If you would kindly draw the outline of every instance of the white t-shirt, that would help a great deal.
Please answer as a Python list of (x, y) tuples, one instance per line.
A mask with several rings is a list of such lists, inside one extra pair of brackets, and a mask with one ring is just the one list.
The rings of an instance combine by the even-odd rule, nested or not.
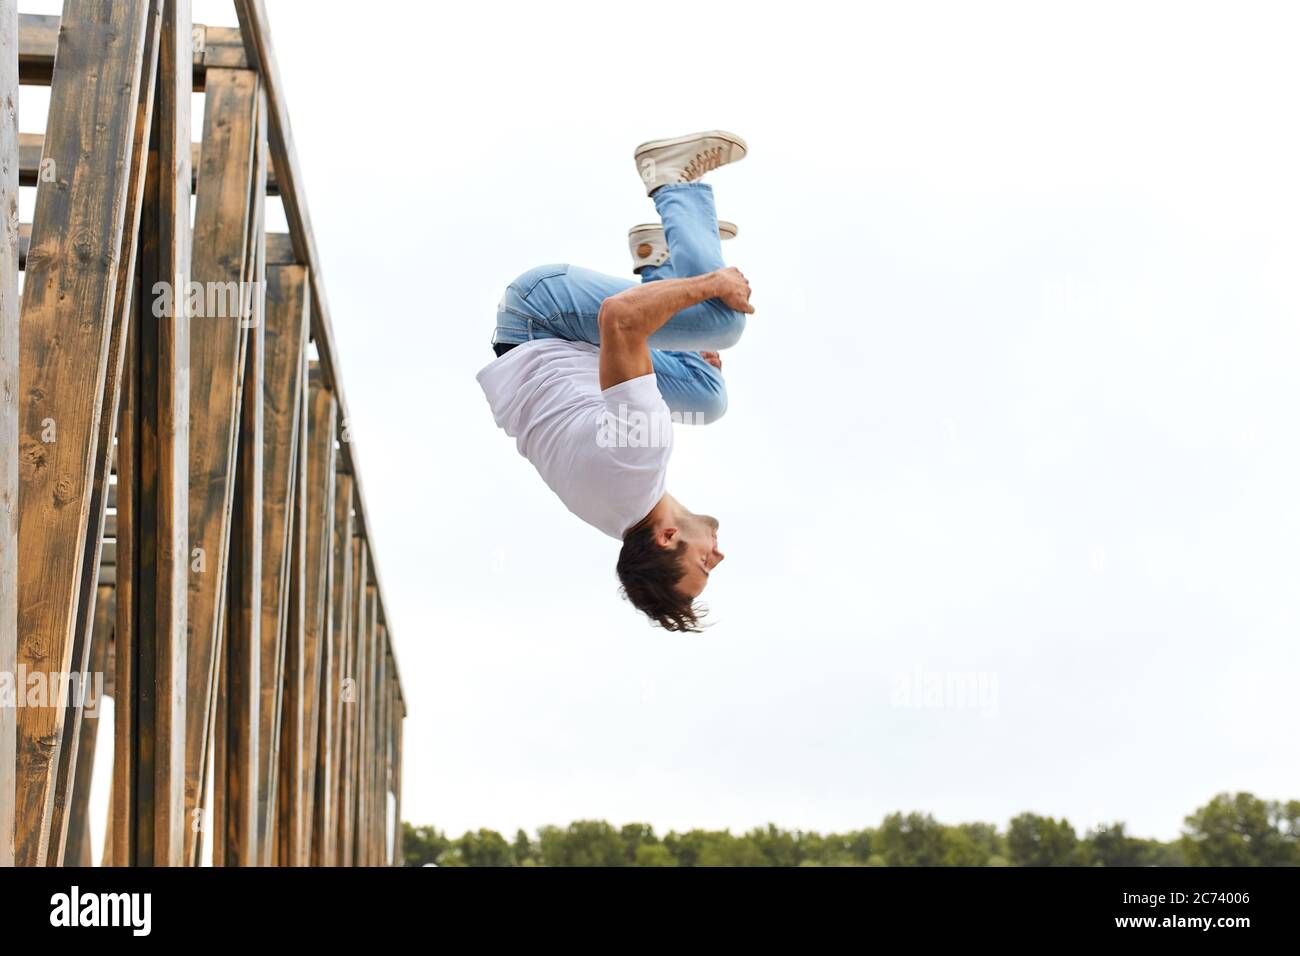
[(517, 441), (517, 447), (571, 512), (617, 540), (644, 518), (665, 493), (666, 471), (672, 448), (672, 420), (653, 373), (634, 378), (602, 391), (599, 386), (597, 346), (547, 337), (522, 343), (489, 364), (477, 374), (498, 426)]

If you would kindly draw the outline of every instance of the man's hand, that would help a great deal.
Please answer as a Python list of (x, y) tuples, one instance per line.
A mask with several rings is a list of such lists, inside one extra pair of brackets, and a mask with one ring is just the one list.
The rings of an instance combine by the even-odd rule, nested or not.
[(744, 275), (736, 267), (726, 267), (712, 273), (716, 288), (715, 297), (734, 310), (745, 313), (751, 313), (755, 311), (749, 301), (751, 292), (750, 286)]
[(722, 370), (722, 361), (718, 352), (714, 351), (702, 351), (698, 353), (704, 361), (719, 370)]

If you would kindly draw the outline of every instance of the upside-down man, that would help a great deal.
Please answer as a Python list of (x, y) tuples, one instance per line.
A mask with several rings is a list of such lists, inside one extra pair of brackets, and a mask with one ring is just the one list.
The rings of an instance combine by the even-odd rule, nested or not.
[(626, 598), (654, 622), (671, 631), (696, 631), (702, 611), (696, 601), (723, 556), (718, 546), (718, 520), (686, 509), (665, 488), (674, 421), (710, 423), (727, 410), (719, 352), (737, 344), (751, 308), (748, 280), (723, 262), (720, 239), (735, 235), (735, 226), (717, 221), (711, 187), (699, 181), (705, 172), (745, 157), (747, 145), (735, 134), (715, 131), (641, 144), (634, 158), (663, 225), (636, 226), (628, 235), (640, 284), (569, 265), (540, 265), (511, 282), (499, 306), (492, 344), (497, 357), (477, 374), (497, 422), (573, 514), (623, 543), (616, 568)]

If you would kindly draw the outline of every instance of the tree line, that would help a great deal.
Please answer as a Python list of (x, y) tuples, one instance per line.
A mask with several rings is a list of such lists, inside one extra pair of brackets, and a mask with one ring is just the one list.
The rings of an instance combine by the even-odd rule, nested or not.
[(771, 824), (735, 836), (729, 830), (670, 832), (660, 837), (649, 824), (631, 823), (617, 827), (603, 821), (575, 821), (566, 827), (544, 826), (531, 835), (520, 828), (511, 841), (495, 831), (483, 828), (452, 839), (434, 827), (403, 824), (403, 856), (408, 866), (686, 866), (1300, 866), (1300, 801), (1264, 801), (1249, 793), (1223, 794), (1186, 816), (1182, 835), (1168, 842), (1131, 836), (1122, 822), (1091, 828), (1080, 836), (1068, 820), (1023, 813), (1011, 820), (1004, 831), (989, 823), (942, 824), (926, 813), (891, 814), (878, 827), (840, 833), (783, 830)]

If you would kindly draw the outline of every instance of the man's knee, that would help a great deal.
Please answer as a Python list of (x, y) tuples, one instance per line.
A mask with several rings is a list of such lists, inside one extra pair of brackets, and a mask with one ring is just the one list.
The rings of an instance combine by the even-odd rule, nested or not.
[(722, 314), (711, 348), (717, 350), (723, 350), (734, 346), (740, 341), (746, 326), (747, 315), (744, 313), (722, 307), (719, 310)]
[(725, 382), (721, 372), (694, 353), (689, 358), (698, 365), (699, 371), (696, 376), (696, 385), (690, 397), (690, 417), (683, 420), (685, 424), (709, 424), (721, 418), (727, 410), (728, 400)]
[(727, 410), (728, 404), (725, 386), (720, 386), (716, 391), (702, 396), (695, 413), (694, 424), (710, 424), (721, 418)]

